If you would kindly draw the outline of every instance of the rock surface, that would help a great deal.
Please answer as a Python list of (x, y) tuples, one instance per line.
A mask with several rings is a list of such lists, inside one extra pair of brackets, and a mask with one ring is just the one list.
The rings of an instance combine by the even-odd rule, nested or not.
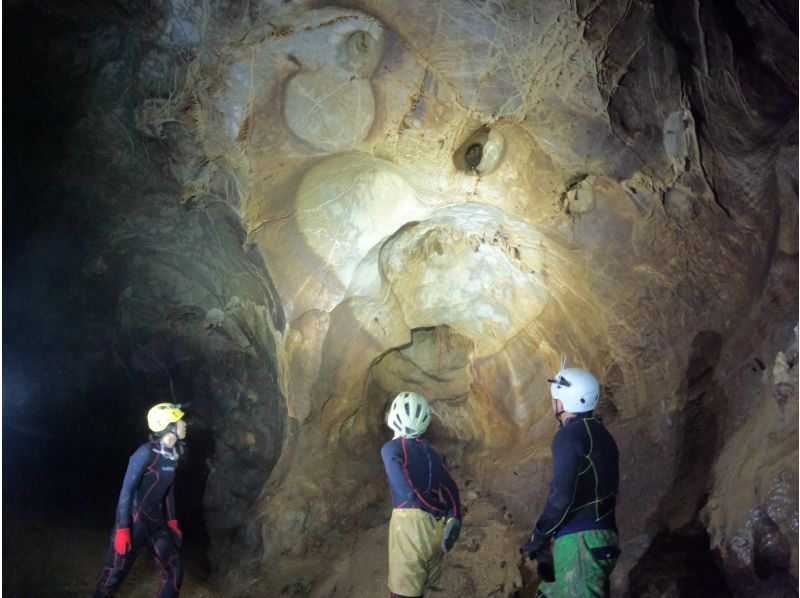
[[(681, 592), (681, 576), (645, 579), (637, 566), (687, 533), (715, 556), (726, 593), (745, 587), (763, 596), (797, 582), (797, 6), (770, 0), (647, 2), (497, 2), (352, 0), (342, 7), (316, 2), (154, 0), (142, 14), (132, 1), (90, 8), (54, 1), (12, 8), (11, 18), (36, 17), (29, 29), (50, 35), (22, 46), (56, 70), (30, 89), (48, 109), (47, 88), (62, 89), (59, 152), (30, 160), (47, 175), (34, 196), (46, 206), (54, 190), (68, 198), (59, 210), (72, 261), (52, 267), (75, 282), (65, 309), (43, 292), (36, 300), (54, 312), (55, 329), (76, 326), (94, 340), (76, 343), (74, 364), (55, 351), (45, 359), (59, 365), (38, 391), (26, 382), (41, 361), (39, 337), (9, 345), (9, 359), (21, 365), (4, 379), (4, 415), (47, 391), (66, 414), (72, 397), (56, 388), (77, 370), (104, 373), (95, 382), (136, 397), (118, 407), (129, 427), (154, 395), (194, 404), (202, 504), (195, 505), (207, 529), (216, 583), (243, 595), (367, 595), (383, 591), (387, 491), (378, 451), (388, 435), (381, 418), (395, 392), (414, 389), (429, 398), (437, 415), (431, 433), (475, 495), (462, 540), (435, 595), (508, 595), (534, 587), (534, 574), (516, 553), (548, 490), (552, 422), (546, 382), (562, 356), (594, 372), (604, 386), (600, 412), (620, 444), (622, 475), (618, 514), (624, 553), (613, 579), (615, 591)], [(13, 290), (5, 320), (24, 321), (23, 290)], [(31, 251), (12, 252), (13, 272), (40, 263)]]

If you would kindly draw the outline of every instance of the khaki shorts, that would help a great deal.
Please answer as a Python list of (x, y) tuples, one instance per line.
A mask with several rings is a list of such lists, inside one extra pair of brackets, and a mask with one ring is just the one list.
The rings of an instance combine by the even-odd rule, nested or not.
[(442, 559), (444, 554), (441, 548), (441, 541), (445, 525), (445, 517), (436, 520), (432, 515), (419, 509), (393, 509), (390, 523), (389, 540), (389, 571), (388, 586), (391, 592), (406, 596), (422, 596), (426, 585), (437, 580), (441, 572)]

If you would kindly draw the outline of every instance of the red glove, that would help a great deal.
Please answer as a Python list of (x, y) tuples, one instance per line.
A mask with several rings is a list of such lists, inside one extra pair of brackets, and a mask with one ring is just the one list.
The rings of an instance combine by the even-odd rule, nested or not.
[(172, 520), (168, 520), (167, 523), (174, 542), (177, 548), (181, 547), (183, 540), (183, 535), (181, 531), (178, 526), (178, 521), (174, 519)]
[(179, 528), (177, 519), (167, 520), (167, 524), (171, 529), (174, 533), (176, 533), (181, 538), (183, 534)]
[(124, 555), (131, 547), (130, 528), (117, 528), (115, 532), (114, 547), (115, 552), (120, 555)]

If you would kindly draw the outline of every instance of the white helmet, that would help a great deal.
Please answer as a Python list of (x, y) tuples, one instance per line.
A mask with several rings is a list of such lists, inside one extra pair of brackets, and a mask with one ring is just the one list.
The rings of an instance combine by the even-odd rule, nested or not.
[(406, 391), (397, 395), (393, 401), (387, 417), (387, 424), (394, 432), (394, 438), (402, 437), (415, 438), (424, 433), (430, 424), (432, 410), (424, 397), (417, 393)]
[(592, 374), (585, 370), (577, 368), (562, 368), (551, 380), (551, 397), (561, 401), (566, 412), (575, 413), (581, 413), (590, 411), (594, 409), (599, 399), (600, 388), (597, 380)]

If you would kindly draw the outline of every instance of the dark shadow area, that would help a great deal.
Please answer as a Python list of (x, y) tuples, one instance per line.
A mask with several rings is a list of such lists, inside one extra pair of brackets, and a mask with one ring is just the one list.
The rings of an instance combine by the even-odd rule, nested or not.
[(671, 490), (664, 497), (658, 511), (660, 523), (670, 529), (680, 528), (694, 520), (706, 502), (712, 481), (711, 477), (716, 455), (721, 445), (721, 423), (727, 404), (726, 398), (714, 379), (714, 370), (719, 360), (722, 343), (720, 335), (712, 331), (701, 331), (693, 340), (684, 382), (686, 391), (686, 403), (681, 415), (682, 431), (677, 465)]
[[(222, 327), (208, 332), (201, 323), (206, 311), (197, 305), (179, 305), (158, 286), (151, 303), (131, 294), (133, 286), (150, 282), (146, 266), (159, 258), (135, 234), (113, 251), (108, 241), (120, 204), (130, 205), (152, 187), (169, 194), (170, 185), (147, 175), (102, 188), (96, 174), (110, 170), (100, 147), (88, 148), (82, 168), (75, 170), (75, 143), (85, 118), (111, 108), (97, 103), (98, 78), (106, 58), (94, 54), (107, 41), (110, 53), (122, 48), (131, 53), (122, 62), (141, 52), (124, 26), (132, 26), (123, 5), (76, 2), (10, 3), (4, 4), (3, 192), (3, 590), (16, 596), (88, 595), (102, 566), (123, 478), (131, 453), (148, 438), (146, 411), (159, 401), (189, 403), (188, 451), (175, 476), (178, 517), (186, 538), (181, 552), (193, 579), (206, 578), (213, 572), (209, 555), (213, 533), (205, 503), (211, 462), (217, 459), (216, 496), (227, 527), (251, 522), (243, 513), (256, 499), (280, 452), (286, 414), (269, 357), (222, 336)], [(238, 217), (220, 218), (214, 231), (243, 255), (243, 231)], [(253, 278), (269, 276), (257, 253), (253, 250), (230, 268), (235, 273), (252, 265)], [(255, 447), (248, 461), (239, 458), (239, 441), (251, 422)], [(137, 100), (131, 96), (128, 105), (113, 105), (123, 115)], [(234, 562), (238, 555), (226, 545), (224, 550)], [(155, 570), (148, 561), (142, 568), (149, 574)], [(214, 442), (218, 434), (232, 445)], [(246, 550), (257, 555), (259, 545)], [(243, 296), (252, 288), (236, 289)]]
[[(18, 412), (10, 412), (4, 402), (3, 445), (3, 590), (11, 595), (28, 596), (73, 596), (87, 595), (101, 569), (112, 529), (119, 494), (129, 457), (149, 435), (143, 415), (150, 403), (147, 392), (130, 390), (128, 378), (120, 371), (108, 371), (87, 371), (92, 390), (85, 395), (76, 393), (72, 398), (72, 409), (60, 409), (57, 401), (51, 411), (38, 395), (33, 397), (31, 407), (40, 405), (35, 412), (19, 413), (20, 407), (11, 403)], [(207, 578), (212, 570), (207, 556), (209, 537), (203, 517), (203, 498), (207, 473), (205, 462), (214, 447), (210, 432), (200, 428), (189, 430), (189, 450), (179, 466), (176, 478), (176, 498), (179, 521), (185, 535), (182, 555), (192, 576)], [(139, 557), (143, 576), (157, 571), (145, 554)], [(141, 398), (131, 404), (127, 400), (132, 394)], [(66, 548), (68, 554), (57, 554)]]
[(214, 453), (215, 445), (211, 430), (194, 424), (189, 418), (189, 448), (180, 466), (180, 475), (176, 476), (175, 488), (176, 502), (180, 507), (180, 516), (181, 526), (184, 533), (186, 550), (191, 552), (193, 558), (208, 579), (212, 572), (212, 565), (208, 557), (211, 539), (207, 528), (203, 506), (203, 498), (209, 472), (208, 463)]
[(676, 595), (682, 598), (712, 598), (734, 596), (713, 559), (709, 547), (709, 539), (702, 525), (695, 521), (680, 529), (672, 531), (663, 531), (656, 536), (645, 554), (629, 574), (630, 586), (626, 594), (629, 598), (648, 596)]
[(701, 331), (693, 340), (684, 381), (686, 392), (686, 405), (682, 412), (682, 439), (672, 487), (662, 500), (657, 515), (661, 531), (656, 535), (646, 553), (629, 574), (629, 596), (661, 595), (673, 589), (684, 598), (733, 595), (710, 552), (708, 535), (699, 520), (699, 513), (707, 501), (712, 481), (712, 470), (719, 447), (720, 421), (724, 414), (726, 399), (714, 380), (714, 369), (719, 361), (722, 344), (720, 335), (712, 331)]

